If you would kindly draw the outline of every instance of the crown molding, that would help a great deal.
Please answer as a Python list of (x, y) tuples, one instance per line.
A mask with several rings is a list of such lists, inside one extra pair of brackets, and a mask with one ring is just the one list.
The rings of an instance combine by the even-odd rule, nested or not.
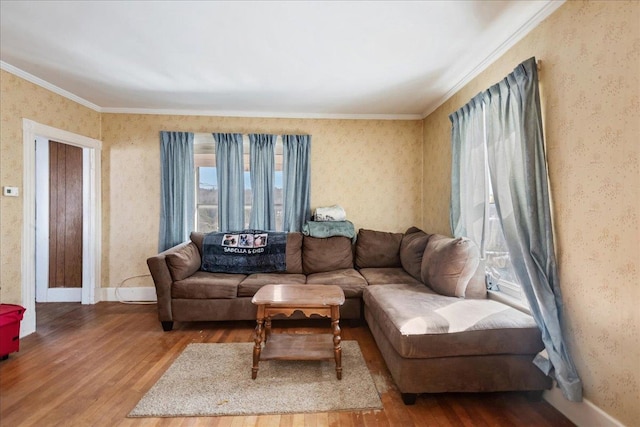
[(566, 0), (551, 0), (542, 8), (535, 15), (519, 28), (504, 42), (468, 73), (455, 85), (440, 98), (431, 104), (423, 113), (420, 117), (423, 119), (433, 112), (455, 94), (508, 51), (512, 47), (543, 21), (564, 4)]
[(0, 61), (0, 69), (10, 73), (50, 91), (93, 110), (97, 112), (102, 112), (102, 108), (74, 94), (56, 86), (16, 67), (3, 61)]

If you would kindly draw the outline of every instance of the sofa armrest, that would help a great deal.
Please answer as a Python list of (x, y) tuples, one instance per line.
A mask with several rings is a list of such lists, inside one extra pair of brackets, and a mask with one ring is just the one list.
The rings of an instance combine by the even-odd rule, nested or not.
[(157, 297), (158, 318), (161, 322), (172, 321), (171, 302), (171, 286), (173, 281), (168, 267), (166, 261), (166, 251), (162, 253), (147, 259), (147, 264), (155, 285)]

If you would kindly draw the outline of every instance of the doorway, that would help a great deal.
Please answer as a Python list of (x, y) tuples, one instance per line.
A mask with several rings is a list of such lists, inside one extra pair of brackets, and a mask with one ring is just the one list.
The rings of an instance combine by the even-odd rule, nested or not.
[(22, 290), (22, 305), (26, 308), (21, 327), (21, 337), (35, 332), (36, 324), (35, 302), (36, 298), (36, 247), (41, 245), (36, 240), (36, 144), (37, 139), (50, 140), (82, 149), (83, 165), (83, 182), (82, 191), (83, 197), (82, 220), (82, 282), (79, 301), (84, 304), (94, 304), (100, 300), (101, 211), (100, 197), (101, 191), (101, 141), (41, 124), (27, 119), (23, 119), (23, 156), (24, 160), (23, 189)]
[(36, 302), (80, 302), (82, 283), (82, 255), (83, 239), (82, 228), (85, 206), (88, 202), (83, 191), (87, 184), (89, 162), (88, 149), (58, 142), (36, 135), (35, 179), (36, 195)]

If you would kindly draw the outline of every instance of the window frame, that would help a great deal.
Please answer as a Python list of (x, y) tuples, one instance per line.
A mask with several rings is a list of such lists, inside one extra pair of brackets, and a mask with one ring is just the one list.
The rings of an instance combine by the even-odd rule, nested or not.
[[(200, 177), (200, 168), (207, 167), (216, 168), (215, 146), (216, 142), (212, 133), (199, 132), (194, 134), (194, 146), (207, 146), (209, 152), (203, 153), (194, 148), (195, 198), (194, 196), (195, 212), (194, 225), (195, 231), (202, 232), (199, 220), (199, 212), (200, 208), (218, 208), (218, 205), (207, 203), (199, 203)], [(280, 174), (282, 183), (280, 187), (276, 186), (277, 179), (274, 179), (274, 207), (276, 215), (276, 231), (282, 231), (284, 227), (284, 196), (283, 191), (284, 175), (283, 177), (284, 153), (282, 135), (277, 135), (274, 150), (274, 175)], [(244, 193), (245, 228), (249, 228), (250, 214), (252, 207), (252, 191), (250, 176), (250, 142), (248, 134), (243, 134), (243, 155)], [(276, 203), (276, 196), (275, 191), (279, 188), (281, 192), (280, 203)], [(206, 231), (207, 232), (219, 232), (219, 224), (216, 223), (215, 229)], [(208, 159), (208, 164), (205, 156), (208, 154), (214, 160)], [(210, 139), (212, 141), (202, 141), (203, 138)]]

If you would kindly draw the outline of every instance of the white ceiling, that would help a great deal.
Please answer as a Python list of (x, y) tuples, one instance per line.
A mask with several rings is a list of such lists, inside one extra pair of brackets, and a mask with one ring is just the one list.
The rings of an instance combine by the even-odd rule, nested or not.
[(0, 62), (1, 67), (102, 112), (141, 112), (283, 117), (346, 117), (419, 118), (425, 116), (563, 3), (556, 1), (314, 1), (256, 1), (0, 1)]

